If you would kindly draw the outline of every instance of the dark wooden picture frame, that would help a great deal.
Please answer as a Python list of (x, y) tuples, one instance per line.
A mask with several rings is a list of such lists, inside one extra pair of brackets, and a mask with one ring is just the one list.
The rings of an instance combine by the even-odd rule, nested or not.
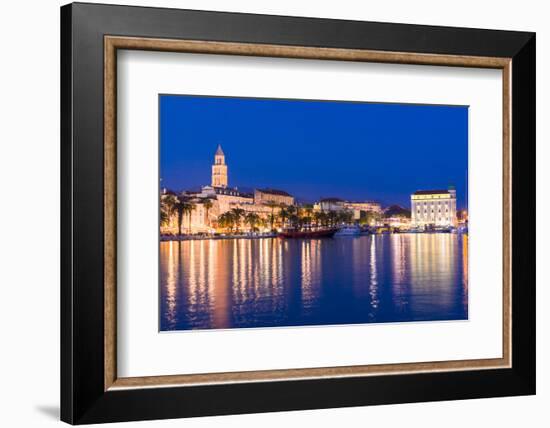
[[(61, 253), (61, 419), (74, 424), (348, 406), (535, 394), (535, 35), (530, 33), (241, 14), (85, 4), (71, 4), (61, 8), (61, 186), (62, 190)], [(127, 49), (396, 63), (478, 67), (503, 69), (503, 198), (504, 202), (503, 303), (503, 359), (340, 367), (141, 378), (116, 378), (116, 50)]]

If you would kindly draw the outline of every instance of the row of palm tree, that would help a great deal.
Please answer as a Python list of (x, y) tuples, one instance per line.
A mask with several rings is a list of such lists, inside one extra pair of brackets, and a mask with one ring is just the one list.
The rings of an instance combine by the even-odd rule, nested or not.
[[(271, 230), (275, 230), (275, 226), (286, 228), (334, 227), (343, 223), (350, 223), (354, 217), (350, 210), (334, 211), (315, 211), (312, 205), (301, 206), (280, 204), (270, 202), (266, 204), (271, 210), (266, 219), (253, 212), (247, 212), (241, 208), (234, 208), (220, 215), (217, 220), (218, 227), (240, 234), (243, 225), (247, 225), (250, 231), (258, 231), (260, 227), (265, 227), (268, 223)], [(190, 197), (171, 195), (164, 195), (161, 199), (161, 224), (168, 225), (171, 219), (175, 214), (177, 222), (178, 234), (181, 235), (185, 216), (189, 218), (189, 231), (191, 228), (191, 215), (197, 204), (202, 204), (205, 210), (207, 222), (209, 224), (209, 212), (213, 205), (211, 199), (205, 199), (200, 202), (195, 202)]]
[[(191, 228), (191, 215), (196, 207), (196, 203), (190, 198), (182, 196), (170, 195), (166, 195), (161, 198), (160, 217), (161, 224), (165, 225), (169, 224), (170, 219), (175, 213), (177, 221), (178, 233), (181, 236), (184, 217), (187, 216), (189, 220), (189, 231)], [(209, 222), (209, 211), (213, 205), (212, 201), (209, 199), (205, 199), (201, 202), (206, 212), (206, 218)]]
[[(234, 208), (220, 215), (218, 219), (218, 226), (234, 232), (239, 233), (243, 224), (248, 225), (251, 231), (258, 231), (258, 226), (263, 227), (268, 224), (271, 231), (275, 230), (275, 225), (282, 228), (294, 228), (333, 227), (343, 223), (350, 223), (353, 219), (353, 213), (348, 210), (323, 212), (315, 211), (312, 205), (298, 206), (290, 206), (271, 202), (265, 205), (271, 208), (271, 212), (265, 220), (257, 214), (252, 212), (246, 213), (246, 211), (240, 208)], [(279, 212), (274, 212), (277, 207)]]
[(265, 222), (258, 214), (251, 212), (247, 212), (240, 208), (234, 208), (222, 214), (218, 218), (218, 226), (222, 228), (227, 229), (236, 233), (240, 233), (242, 224), (249, 225), (249, 230), (254, 232), (260, 230), (257, 228), (265, 226)]
[(294, 206), (284, 206), (280, 208), (279, 217), (281, 223), (281, 227), (301, 228), (322, 227), (333, 227), (343, 223), (350, 223), (353, 219), (353, 214), (350, 210), (332, 211), (314, 211), (313, 206), (309, 205), (302, 206), (304, 207)]

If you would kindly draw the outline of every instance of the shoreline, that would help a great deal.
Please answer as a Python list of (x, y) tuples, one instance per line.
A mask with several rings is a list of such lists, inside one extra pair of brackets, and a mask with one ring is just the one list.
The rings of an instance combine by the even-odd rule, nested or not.
[[(268, 235), (253, 236), (241, 235), (211, 236), (160, 236), (159, 242), (171, 242), (211, 240), (252, 239), (277, 238), (279, 234), (270, 234)], [(457, 232), (459, 233), (443, 232), (426, 231), (422, 232), (408, 232), (386, 233), (368, 233), (356, 235), (340, 236), (335, 236), (335, 238), (354, 238), (366, 236), (379, 236), (409, 234), (448, 234), (467, 235), (467, 232)], [(294, 238), (297, 239), (326, 239), (324, 238)]]
[(275, 238), (279, 235), (275, 234), (270, 234), (268, 235), (251, 236), (243, 235), (236, 235), (214, 236), (209, 235), (205, 236), (160, 236), (160, 242), (176, 242), (180, 241), (201, 240), (212, 240), (235, 239), (254, 239), (271, 238)]

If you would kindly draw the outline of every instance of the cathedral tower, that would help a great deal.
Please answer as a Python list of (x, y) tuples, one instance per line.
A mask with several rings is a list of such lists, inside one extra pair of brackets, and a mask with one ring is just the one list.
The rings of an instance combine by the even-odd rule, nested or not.
[(212, 187), (219, 187), (226, 188), (228, 184), (227, 166), (225, 163), (225, 156), (223, 151), (220, 145), (218, 145), (214, 158), (214, 163), (212, 166)]

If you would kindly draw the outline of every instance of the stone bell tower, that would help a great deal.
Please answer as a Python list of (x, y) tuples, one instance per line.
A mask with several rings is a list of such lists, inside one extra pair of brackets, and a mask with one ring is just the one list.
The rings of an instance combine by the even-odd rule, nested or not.
[(225, 163), (225, 156), (220, 144), (218, 146), (214, 158), (214, 163), (212, 166), (212, 187), (217, 187), (226, 188), (228, 184), (228, 179), (227, 166)]

